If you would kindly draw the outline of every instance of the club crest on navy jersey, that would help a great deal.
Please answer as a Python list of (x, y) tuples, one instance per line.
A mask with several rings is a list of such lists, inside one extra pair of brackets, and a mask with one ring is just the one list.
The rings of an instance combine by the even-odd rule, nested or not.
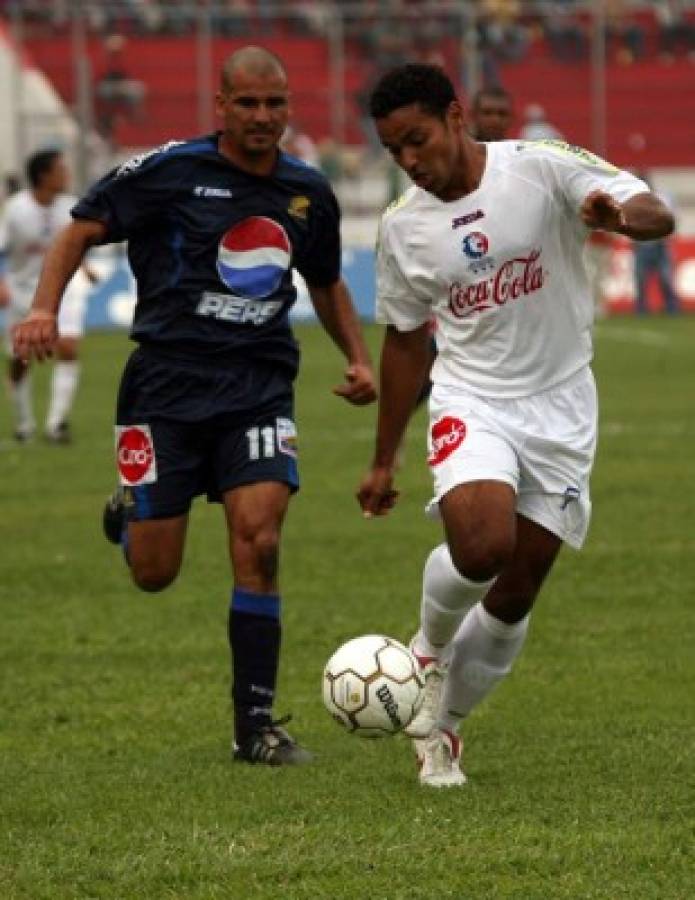
[(238, 296), (249, 299), (260, 299), (270, 296), (279, 288), (285, 275), (290, 268), (292, 247), (285, 229), (277, 222), (267, 217), (252, 216), (234, 225), (223, 236), (218, 248), (217, 261), (217, 271), (220, 279), (228, 289)]

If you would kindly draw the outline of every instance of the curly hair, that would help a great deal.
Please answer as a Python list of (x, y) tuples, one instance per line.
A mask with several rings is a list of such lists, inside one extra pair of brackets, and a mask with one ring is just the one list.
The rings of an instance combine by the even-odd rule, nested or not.
[(425, 111), (442, 119), (451, 102), (457, 98), (452, 82), (442, 69), (436, 66), (421, 64), (406, 64), (388, 72), (380, 78), (371, 95), (369, 102), (369, 113), (375, 119), (382, 119), (395, 110), (405, 106), (417, 104)]

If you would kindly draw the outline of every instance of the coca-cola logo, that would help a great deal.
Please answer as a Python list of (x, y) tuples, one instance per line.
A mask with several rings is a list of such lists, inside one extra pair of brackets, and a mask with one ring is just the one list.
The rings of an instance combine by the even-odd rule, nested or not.
[(456, 417), (446, 416), (434, 423), (431, 430), (430, 451), (428, 462), (431, 467), (440, 464), (458, 448), (465, 439), (467, 430), (464, 422)]
[(449, 309), (457, 318), (464, 318), (474, 313), (489, 309), (496, 305), (501, 306), (512, 300), (534, 293), (543, 287), (547, 273), (538, 262), (541, 250), (533, 250), (528, 257), (517, 257), (503, 263), (492, 277), (470, 284), (463, 284), (457, 281), (451, 284), (449, 290)]
[(119, 430), (116, 449), (117, 463), (122, 482), (127, 485), (133, 486), (146, 483), (151, 483), (156, 480), (155, 454), (149, 426), (129, 426)]

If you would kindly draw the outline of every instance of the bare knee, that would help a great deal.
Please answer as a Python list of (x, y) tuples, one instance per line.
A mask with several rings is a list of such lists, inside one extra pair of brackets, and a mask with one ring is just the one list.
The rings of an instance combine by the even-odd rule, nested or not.
[(132, 578), (137, 587), (143, 591), (149, 593), (156, 593), (161, 591), (168, 587), (176, 578), (178, 574), (178, 568), (175, 570), (163, 570), (153, 567), (145, 565), (135, 566), (131, 565), (131, 570)]
[(184, 542), (188, 517), (182, 516), (174, 519), (164, 520), (149, 520), (130, 522), (128, 528), (128, 544), (127, 555), (133, 581), (141, 590), (151, 593), (162, 591), (176, 579), (182, 563)]
[(509, 563), (513, 555), (513, 542), (509, 540), (498, 540), (464, 544), (454, 541), (450, 543), (450, 551), (453, 563), (460, 575), (471, 581), (481, 583), (486, 582), (498, 576)]
[(440, 504), (449, 548), (452, 560), (459, 573), (468, 580), (481, 583), (489, 581), (500, 574), (513, 557), (517, 538), (514, 489), (509, 485), (493, 481), (480, 481), (457, 486), (444, 496)]
[(233, 560), (235, 572), (238, 581), (255, 590), (264, 591), (275, 589), (279, 564), (279, 547), (280, 537), (279, 530), (273, 527), (268, 527), (253, 533), (248, 533), (235, 536), (233, 542)]

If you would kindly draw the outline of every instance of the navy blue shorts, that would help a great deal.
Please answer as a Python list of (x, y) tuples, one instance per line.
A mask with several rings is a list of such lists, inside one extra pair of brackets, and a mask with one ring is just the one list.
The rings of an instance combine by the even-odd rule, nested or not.
[[(126, 367), (119, 394), (116, 430), (116, 457), (121, 484), (130, 489), (133, 498), (132, 519), (137, 520), (168, 518), (187, 513), (195, 496), (206, 494), (209, 500), (219, 502), (225, 492), (240, 486), (263, 482), (284, 482), (295, 492), (299, 486), (297, 463), (296, 432), (293, 416), (293, 391), (291, 381), (263, 368), (254, 373), (246, 365), (242, 380), (236, 370), (220, 371), (219, 367), (180, 365), (143, 359), (136, 352)], [(161, 390), (161, 382), (173, 379), (174, 391)], [(167, 377), (157, 368), (165, 365)], [(226, 377), (227, 391), (222, 389)]]

